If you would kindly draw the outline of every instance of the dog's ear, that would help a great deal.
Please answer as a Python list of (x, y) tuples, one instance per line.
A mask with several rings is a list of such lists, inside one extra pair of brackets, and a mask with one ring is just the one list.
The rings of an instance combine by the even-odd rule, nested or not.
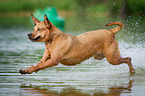
[(35, 25), (40, 22), (38, 19), (33, 16), (33, 14), (31, 14), (32, 18), (32, 20)]
[(44, 22), (47, 28), (50, 29), (51, 29), (52, 25), (52, 24), (48, 19), (46, 15), (46, 13), (44, 17)]

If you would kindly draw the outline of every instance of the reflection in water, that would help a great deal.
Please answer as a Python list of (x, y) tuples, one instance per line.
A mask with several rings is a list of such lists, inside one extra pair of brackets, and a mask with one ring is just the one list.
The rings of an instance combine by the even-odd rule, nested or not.
[(29, 86), (21, 85), (20, 90), (21, 90), (21, 94), (22, 96), (25, 95), (29, 96), (27, 95), (29, 94), (31, 96), (35, 95), (40, 96), (119, 96), (123, 93), (131, 93), (132, 84), (134, 80), (129, 80), (128, 84), (123, 86), (110, 87), (108, 88), (109, 90), (106, 94), (105, 92), (98, 90), (100, 91), (95, 92), (92, 94), (87, 93), (83, 92), (79, 89), (71, 88), (72, 87), (64, 88), (60, 91), (61, 92), (51, 90), (51, 88), (44, 89), (39, 87), (34, 87), (31, 85)]
[[(129, 80), (129, 82), (127, 86), (118, 86), (118, 87), (111, 87), (109, 88), (110, 90), (108, 93), (111, 94), (109, 96), (120, 96), (121, 93), (131, 93), (132, 90), (131, 89), (132, 88), (132, 84), (134, 80)], [(107, 96), (108, 96), (108, 95)]]

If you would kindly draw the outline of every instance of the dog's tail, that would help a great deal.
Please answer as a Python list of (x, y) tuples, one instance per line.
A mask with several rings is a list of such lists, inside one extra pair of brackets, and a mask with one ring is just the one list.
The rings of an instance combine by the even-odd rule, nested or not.
[(110, 31), (114, 33), (114, 34), (121, 30), (122, 29), (124, 25), (122, 23), (118, 22), (114, 22), (110, 23), (104, 26), (106, 26), (107, 27), (111, 25), (120, 25), (115, 28), (108, 30)]

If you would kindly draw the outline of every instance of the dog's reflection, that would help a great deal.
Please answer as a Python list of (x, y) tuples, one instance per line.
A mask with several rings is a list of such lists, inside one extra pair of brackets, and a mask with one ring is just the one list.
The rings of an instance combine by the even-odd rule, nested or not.
[(113, 87), (115, 86), (107, 88), (110, 90), (106, 93), (103, 93), (95, 92), (93, 96), (120, 96), (122, 92), (123, 93), (131, 93), (132, 90), (131, 90), (133, 82), (135, 81), (133, 80), (129, 80), (128, 84), (123, 86), (119, 86)]
[(109, 87), (108, 89), (110, 90), (106, 93), (100, 92), (101, 91), (97, 92), (94, 92), (93, 94), (82, 92), (81, 91), (81, 90), (73, 88), (65, 88), (61, 90), (61, 92), (50, 90), (46, 89), (42, 89), (39, 87), (34, 87), (30, 85), (31, 86), (23, 86), (23, 84), (20, 88), (21, 90), (20, 94), (23, 96), (29, 95), (30, 96), (120, 96), (121, 93), (131, 93), (132, 84), (134, 80), (129, 80), (128, 84), (123, 86)]

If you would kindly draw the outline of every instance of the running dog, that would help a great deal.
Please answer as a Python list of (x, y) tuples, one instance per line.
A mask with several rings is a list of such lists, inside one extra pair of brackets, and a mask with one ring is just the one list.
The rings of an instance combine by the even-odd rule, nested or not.
[(70, 66), (74, 65), (79, 64), (83, 61), (93, 56), (94, 58), (95, 59), (100, 60), (106, 57), (108, 62), (113, 65), (118, 65), (124, 63), (125, 63), (128, 65), (130, 73), (135, 73), (135, 71), (132, 65), (130, 57), (122, 58), (120, 55), (120, 53), (117, 40), (115, 38), (115, 34), (122, 29), (124, 25), (123, 24), (119, 22), (115, 22), (107, 24), (106, 27), (112, 25), (118, 25), (117, 27), (109, 30), (104, 29), (87, 32), (77, 36), (73, 36), (68, 34), (66, 34), (61, 31), (51, 23), (48, 19), (46, 15), (44, 17), (44, 22), (40, 21), (32, 15), (32, 19), (34, 24), (35, 24), (34, 31), (28, 34), (28, 37), (31, 41), (36, 42), (45, 42), (46, 50), (45, 48), (44, 54), (42, 58), (38, 63), (36, 66), (31, 66), (31, 67), (27, 69), (23, 69), (19, 70), (19, 73), (24, 74), (30, 74), (34, 72), (38, 72), (40, 70), (58, 65), (60, 63), (64, 65)]

